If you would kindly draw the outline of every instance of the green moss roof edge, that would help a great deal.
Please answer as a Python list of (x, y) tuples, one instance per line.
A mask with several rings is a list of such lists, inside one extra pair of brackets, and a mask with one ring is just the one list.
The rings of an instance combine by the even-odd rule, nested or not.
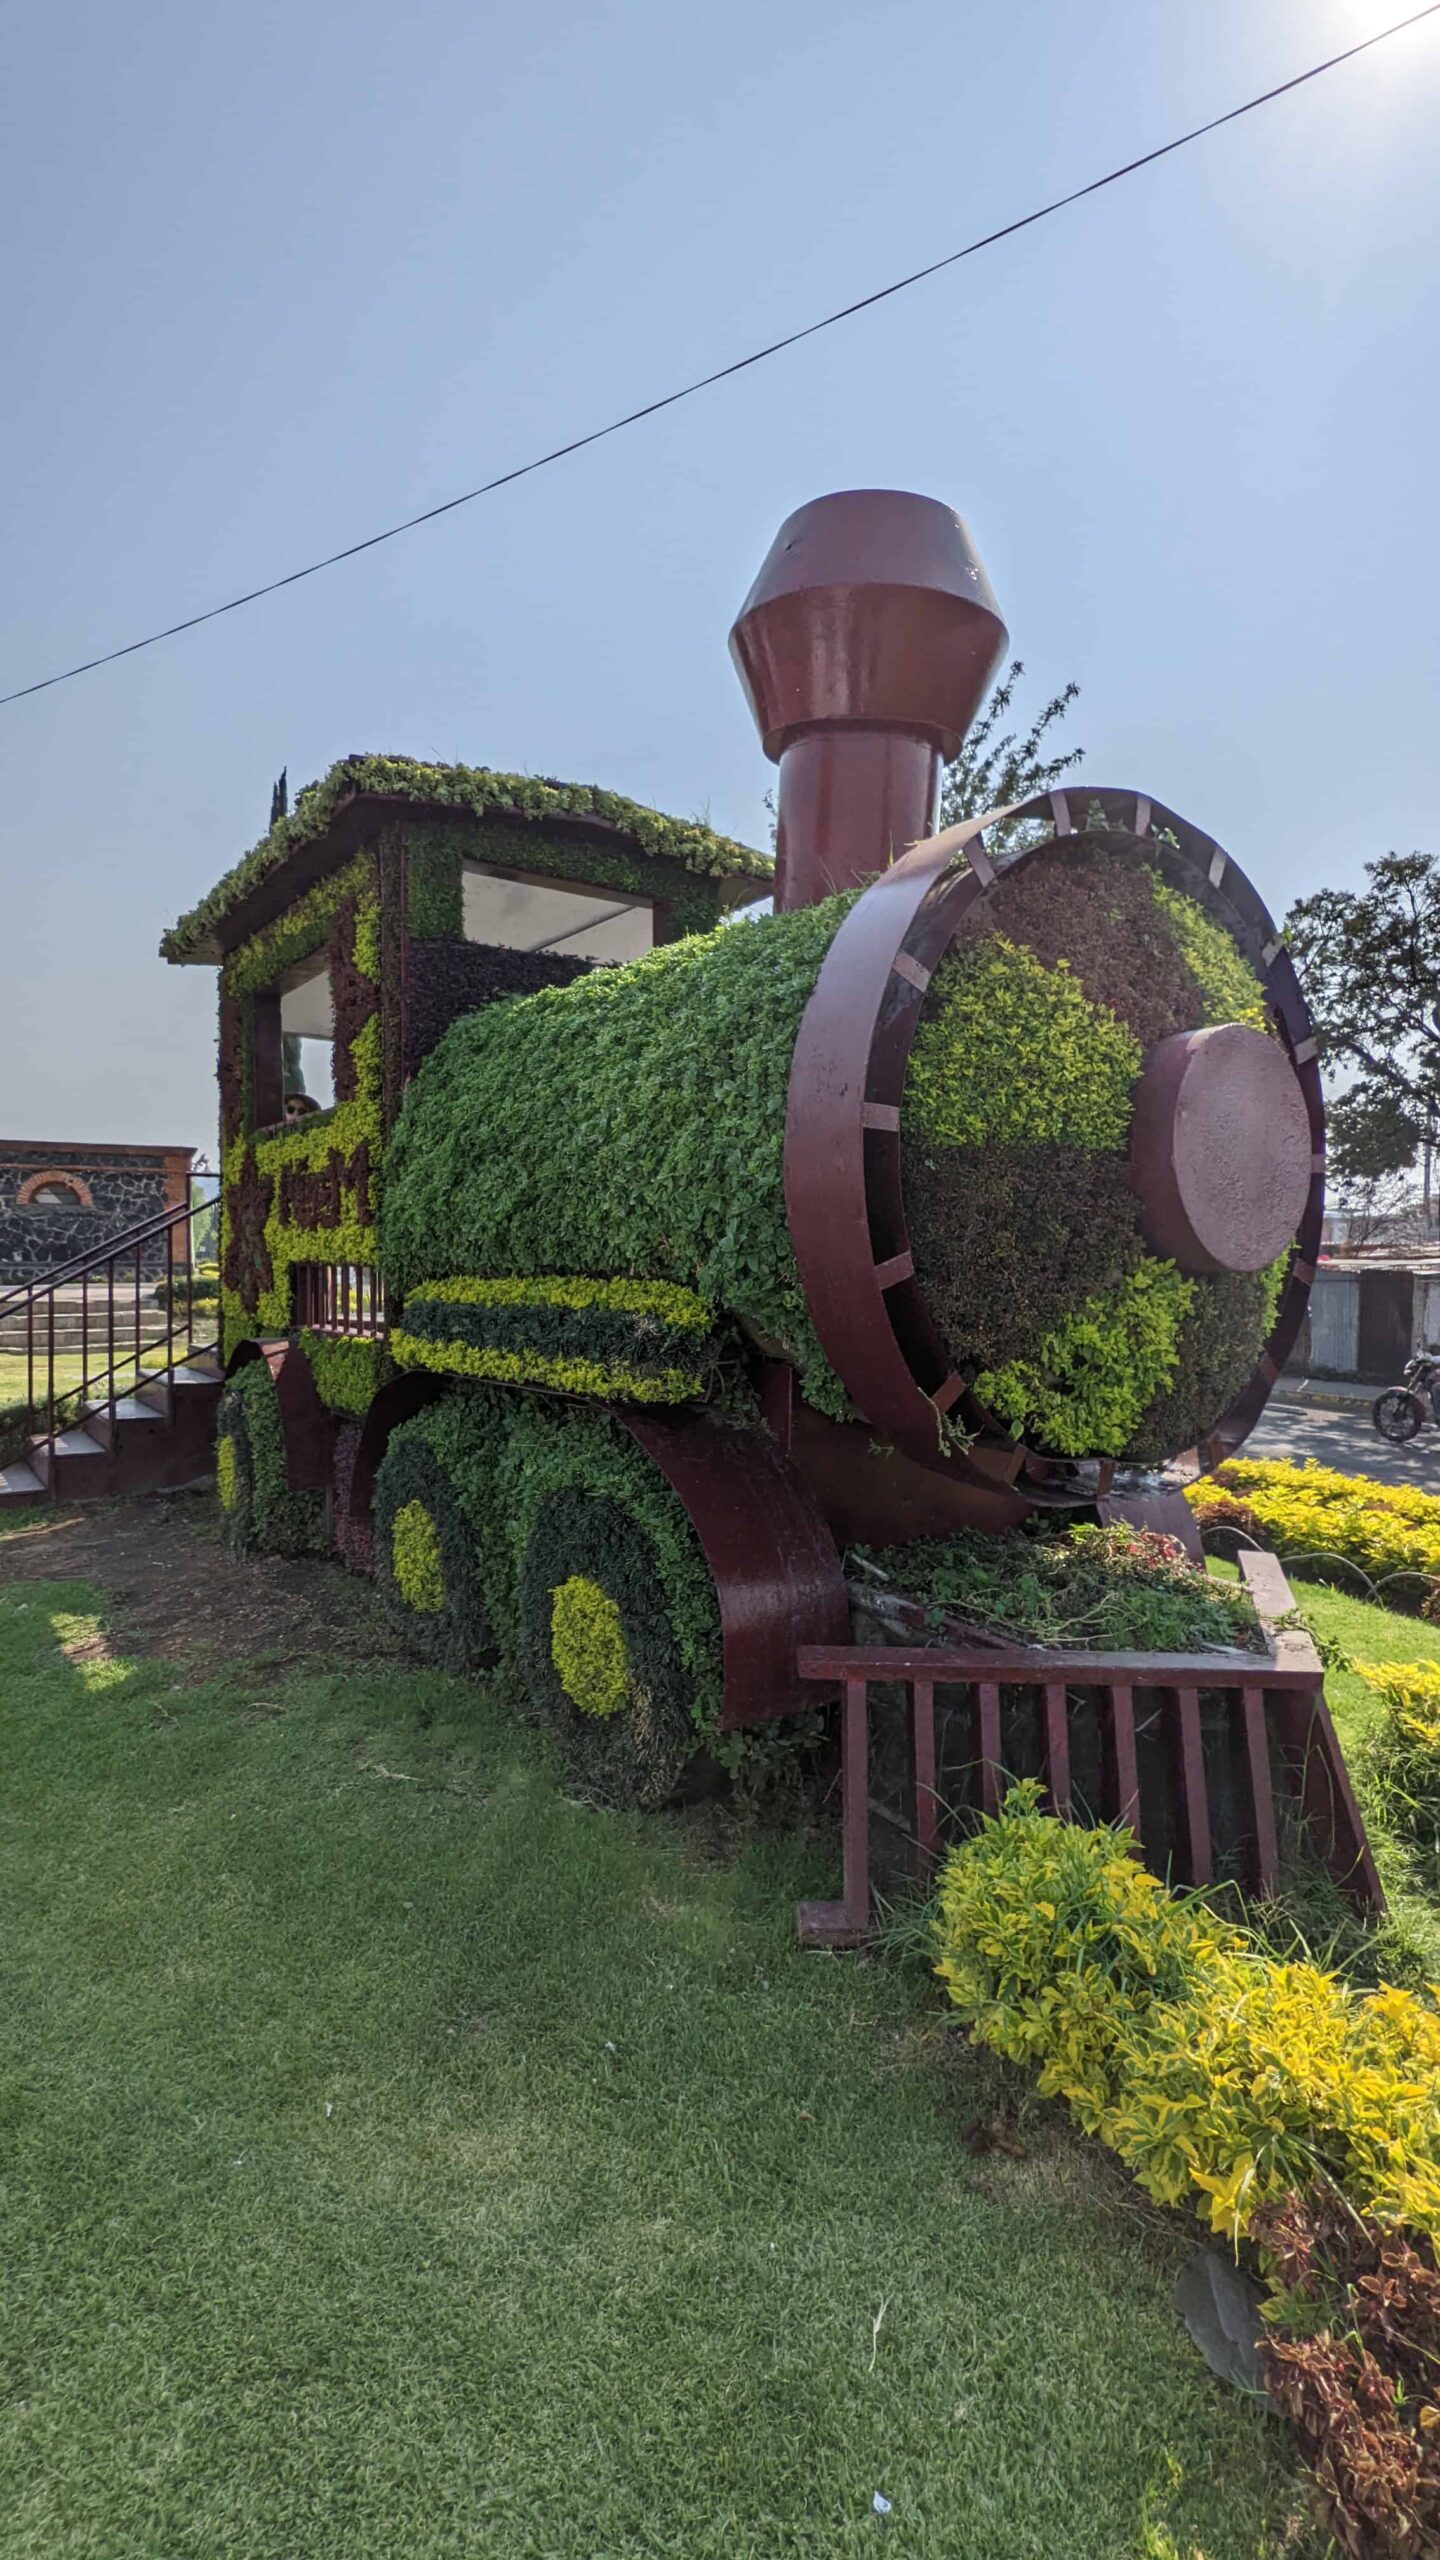
[(177, 963), (192, 957), (235, 908), (300, 846), (322, 835), (340, 807), (355, 797), (369, 795), (412, 800), (418, 808), (463, 810), (477, 816), (499, 811), (542, 822), (546, 817), (598, 818), (627, 833), (644, 852), (708, 877), (770, 879), (774, 866), (766, 856), (697, 822), (674, 819), (598, 786), (380, 755), (353, 755), (337, 761), (321, 779), (302, 788), (295, 805), (198, 903), (161, 936), (160, 957)]

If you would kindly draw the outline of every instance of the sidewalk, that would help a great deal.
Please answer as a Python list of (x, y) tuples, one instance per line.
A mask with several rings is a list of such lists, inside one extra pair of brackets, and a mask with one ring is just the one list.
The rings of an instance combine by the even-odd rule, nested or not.
[(1380, 1383), (1343, 1378), (1316, 1377), (1312, 1379), (1301, 1373), (1283, 1373), (1271, 1391), (1269, 1402), (1298, 1404), (1307, 1407), (1350, 1413), (1360, 1410), (1367, 1412), (1383, 1388)]

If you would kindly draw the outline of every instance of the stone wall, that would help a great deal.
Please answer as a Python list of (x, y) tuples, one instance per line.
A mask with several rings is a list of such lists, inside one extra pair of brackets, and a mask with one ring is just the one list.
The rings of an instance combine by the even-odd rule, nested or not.
[[(75, 1257), (89, 1253), (187, 1196), (192, 1150), (0, 1140), (0, 1285), (13, 1286), (39, 1279)], [(141, 1277), (160, 1276), (167, 1265), (163, 1233), (142, 1250)], [(71, 1185), (75, 1198), (66, 1206), (30, 1196), (51, 1184)]]

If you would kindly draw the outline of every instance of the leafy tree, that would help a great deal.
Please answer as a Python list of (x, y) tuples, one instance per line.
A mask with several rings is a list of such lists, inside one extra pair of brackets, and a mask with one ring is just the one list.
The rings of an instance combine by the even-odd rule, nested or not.
[(1044, 752), (1049, 732), (1066, 717), (1070, 703), (1079, 696), (1079, 685), (1071, 681), (1043, 707), (1024, 734), (1002, 728), (1024, 669), (1019, 659), (1012, 662), (981, 718), (972, 726), (957, 756), (945, 773), (940, 806), (940, 826), (947, 827), (991, 809), (1013, 804), (1053, 788), (1081, 762), (1084, 751), (1078, 747), (1052, 757)]
[(1337, 1171), (1364, 1181), (1411, 1167), (1418, 1153), (1440, 1147), (1440, 856), (1391, 852), (1366, 865), (1367, 888), (1359, 891), (1322, 890), (1294, 905), (1286, 922), (1287, 938), (1312, 1011), (1324, 1061), (1349, 1079), (1330, 1106), (1330, 1139)]

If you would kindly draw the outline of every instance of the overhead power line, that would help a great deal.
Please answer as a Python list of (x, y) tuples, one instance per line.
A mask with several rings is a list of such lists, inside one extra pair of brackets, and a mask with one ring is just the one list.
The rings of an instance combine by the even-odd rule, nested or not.
[(0, 707), (64, 683), (257, 602), (536, 473), (664, 411), (906, 291), (944, 270), (1012, 237), (1308, 84), (1440, 12), (1440, 0), (1428, 0), (1428, 5), (1281, 82), (1012, 221), (817, 319), (602, 425), (589, 430), (462, 493), (240, 595), (1, 696)]

